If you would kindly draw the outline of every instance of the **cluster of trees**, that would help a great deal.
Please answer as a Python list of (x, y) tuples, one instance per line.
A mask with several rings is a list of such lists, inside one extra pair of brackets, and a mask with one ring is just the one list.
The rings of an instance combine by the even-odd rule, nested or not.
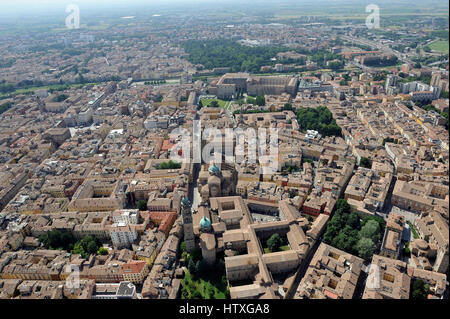
[(167, 161), (169, 162), (163, 162), (158, 165), (157, 169), (161, 169), (159, 170), (166, 169), (177, 169), (181, 168), (181, 163), (176, 162), (171, 160)]
[(192, 64), (200, 64), (209, 69), (221, 67), (230, 67), (231, 72), (250, 72), (254, 73), (259, 72), (262, 66), (271, 65), (276, 64), (271, 59), (280, 52), (289, 50), (283, 47), (265, 46), (252, 47), (240, 45), (240, 44), (228, 39), (217, 39), (215, 40), (190, 40), (181, 44), (184, 49), (189, 55), (187, 58)]
[(413, 280), (411, 284), (410, 294), (410, 298), (413, 299), (419, 299), (419, 300), (423, 299), (427, 299), (427, 297), (429, 293), (430, 288), (428, 284), (425, 284), (423, 280), (419, 278), (414, 280)]
[(283, 171), (288, 173), (299, 172), (301, 171), (301, 168), (300, 168), (295, 165), (285, 165), (282, 170)]
[(325, 232), (323, 241), (326, 243), (339, 249), (358, 256), (366, 260), (372, 256), (375, 250), (376, 245), (381, 238), (385, 225), (383, 218), (372, 216), (366, 218), (361, 221), (358, 215), (352, 211), (347, 201), (340, 199), (336, 205), (337, 209), (329, 223)]
[(246, 104), (251, 104), (261, 106), (265, 106), (266, 104), (265, 97), (263, 96), (258, 96), (255, 98), (248, 96), (246, 102), (248, 103)]
[(72, 250), (76, 241), (75, 237), (69, 232), (64, 230), (59, 230), (55, 229), (42, 234), (38, 237), (39, 241), (48, 249), (59, 249), (68, 251)]
[(431, 36), (437, 38), (441, 38), (445, 40), (449, 40), (449, 34), (448, 30), (434, 30), (432, 31), (431, 32)]
[(63, 76), (64, 75), (71, 73), (78, 74), (79, 72), (78, 66), (79, 65), (75, 64), (74, 65), (67, 67), (61, 72), (55, 75), (55, 78), (59, 78)]
[(0, 68), (8, 68), (15, 64), (16, 60), (15, 58), (10, 58), (8, 59), (0, 59)]
[(0, 105), (0, 114), (4, 113), (5, 112), (10, 109), (13, 105), (13, 103), (11, 102), (6, 102)]
[(219, 104), (217, 100), (212, 100), (209, 104), (208, 106), (211, 107), (219, 107)]
[(383, 71), (382, 72), (378, 72), (374, 75), (373, 80), (376, 81), (385, 81), (387, 74), (387, 72)]
[(137, 204), (137, 208), (141, 211), (147, 211), (148, 207), (147, 206), (147, 201), (145, 200), (140, 200)]
[(10, 93), (15, 91), (16, 89), (14, 84), (10, 83), (0, 83), (0, 93)]
[(270, 252), (276, 252), (281, 250), (281, 246), (285, 245), (284, 244), (284, 241), (282, 237), (277, 233), (275, 233), (268, 239), (266, 243), (268, 248)]
[(156, 81), (145, 81), (144, 84), (147, 85), (154, 85), (165, 84), (166, 82), (166, 80), (160, 80)]
[(59, 95), (55, 97), (55, 102), (61, 102), (66, 100), (69, 96), (66, 94), (59, 94)]
[[(411, 59), (416, 62), (417, 62), (414, 66), (423, 64), (425, 65), (436, 62), (441, 61), (444, 65), (444, 61), (448, 58), (448, 55), (444, 54), (440, 55), (433, 55), (418, 57), (420, 56), (414, 57)], [(420, 51), (420, 48), (417, 48), (418, 51)]]
[(237, 100), (243, 99), (244, 89), (240, 88), (237, 90), (236, 99)]
[(341, 68), (343, 68), (345, 63), (343, 63), (345, 62), (340, 60), (338, 61), (333, 61), (329, 63), (328, 63), (327, 67), (333, 70), (343, 69)]
[(379, 67), (396, 65), (398, 63), (398, 59), (397, 56), (393, 55), (391, 56), (384, 56), (377, 59), (364, 60), (364, 64), (368, 66)]
[(104, 254), (104, 250), (99, 251), (102, 246), (101, 242), (97, 237), (88, 235), (79, 241), (75, 243), (74, 247), (71, 252), (73, 254), (80, 254), (83, 258), (87, 258), (92, 254), (97, 254), (97, 252)]
[(441, 112), (441, 114), (446, 120), (446, 124), (445, 126), (447, 130), (448, 130), (450, 126), (449, 125), (449, 112), (448, 110), (444, 112)]
[(360, 162), (360, 164), (358, 164), (362, 167), (371, 169), (370, 168), (372, 167), (372, 160), (368, 158), (364, 157), (361, 157)]
[(326, 106), (320, 106), (316, 108), (301, 108), (297, 110), (297, 119), (302, 131), (311, 130), (315, 130), (319, 132), (322, 136), (342, 136), (342, 131), (333, 118), (332, 114)]
[[(434, 107), (432, 104), (429, 103), (432, 101), (428, 101), (422, 102), (419, 101), (415, 102), (416, 105), (427, 111), (434, 111), (439, 114), (446, 119), (446, 129), (450, 128), (449, 127), (449, 111), (447, 110), (443, 112), (442, 112)], [(448, 92), (447, 93), (448, 95)]]
[[(325, 50), (321, 50), (314, 53), (311, 57), (310, 55), (310, 60), (317, 63), (317, 66), (321, 68), (326, 67), (326, 62), (332, 60), (341, 60), (344, 58), (340, 55), (331, 53)], [(337, 66), (339, 68), (343, 65), (343, 61), (342, 60), (342, 64)], [(331, 68), (330, 64), (329, 67)]]
[(441, 112), (437, 109), (431, 104), (428, 104), (421, 106), (421, 108), (427, 111), (434, 111), (438, 113), (439, 113)]
[(292, 105), (291, 103), (287, 103), (282, 107), (281, 111), (295, 111), (295, 110)]
[(187, 265), (188, 274), (186, 274), (182, 281), (181, 295), (182, 299), (204, 299), (229, 298), (229, 294), (226, 275), (225, 274), (225, 264), (223, 256), (218, 256), (217, 261), (214, 265), (210, 265), (203, 259), (200, 248), (195, 249), (188, 254), (186, 250), (185, 242), (180, 243), (180, 249), (182, 257)]
[(407, 242), (406, 241), (405, 246), (403, 252), (404, 255), (408, 257), (412, 256), (411, 255), (411, 251), (409, 245), (411, 243)]
[(53, 249), (70, 251), (73, 254), (81, 254), (82, 257), (85, 258), (89, 257), (89, 255), (94, 254), (106, 255), (108, 252), (106, 248), (103, 248), (100, 240), (94, 236), (87, 236), (77, 242), (76, 238), (69, 231), (65, 230), (61, 230), (55, 229), (56, 230), (49, 231), (39, 236), (39, 241), (48, 249)]

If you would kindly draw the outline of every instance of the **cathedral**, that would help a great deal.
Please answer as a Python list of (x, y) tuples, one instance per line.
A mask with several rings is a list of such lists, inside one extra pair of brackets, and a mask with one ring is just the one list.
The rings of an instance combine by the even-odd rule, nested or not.
[(208, 165), (202, 165), (201, 171), (199, 172), (198, 185), (199, 192), (201, 196), (202, 202), (208, 202), (208, 198), (214, 197), (229, 196), (235, 194), (236, 177), (236, 173), (233, 166), (228, 164), (220, 164), (220, 168), (217, 164), (212, 163), (207, 169)]

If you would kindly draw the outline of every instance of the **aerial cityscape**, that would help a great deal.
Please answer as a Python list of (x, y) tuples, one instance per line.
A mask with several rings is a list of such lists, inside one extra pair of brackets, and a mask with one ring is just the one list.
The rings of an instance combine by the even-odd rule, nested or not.
[(0, 1), (0, 299), (302, 299), (382, 299), (449, 299), (449, 5), (447, 1), (363, 0), (266, 0), (246, 2), (234, 0), (88, 1), (20, 0), (16, 2)]

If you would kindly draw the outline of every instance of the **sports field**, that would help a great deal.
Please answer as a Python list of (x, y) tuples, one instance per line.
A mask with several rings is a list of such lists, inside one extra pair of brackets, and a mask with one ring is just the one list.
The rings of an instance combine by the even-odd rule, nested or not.
[(440, 52), (448, 54), (449, 52), (449, 41), (444, 41), (440, 40), (438, 41), (432, 42), (432, 43), (428, 45), (431, 49), (431, 50)]

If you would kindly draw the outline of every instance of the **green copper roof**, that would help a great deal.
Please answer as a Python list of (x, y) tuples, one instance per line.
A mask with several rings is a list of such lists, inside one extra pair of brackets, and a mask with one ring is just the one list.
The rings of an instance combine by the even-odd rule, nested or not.
[(210, 173), (216, 173), (220, 172), (220, 168), (215, 164), (213, 164), (208, 168), (210, 169), (208, 169)]
[(211, 226), (211, 222), (208, 218), (204, 216), (201, 220), (200, 223), (200, 227), (203, 228), (210, 228)]
[(181, 200), (182, 205), (186, 206), (190, 206), (190, 202), (187, 197), (183, 197), (182, 202)]

